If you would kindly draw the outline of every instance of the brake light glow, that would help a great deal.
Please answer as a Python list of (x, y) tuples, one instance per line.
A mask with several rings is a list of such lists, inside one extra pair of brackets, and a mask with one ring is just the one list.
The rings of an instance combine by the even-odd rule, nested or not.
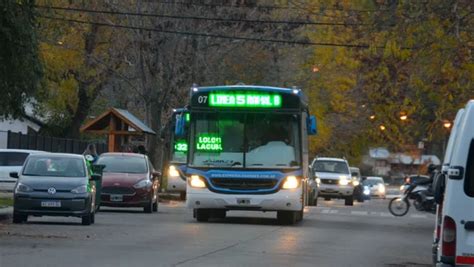
[(442, 255), (445, 256), (453, 257), (455, 256), (456, 248), (456, 225), (454, 221), (451, 217), (447, 216), (445, 216), (443, 225), (442, 248)]

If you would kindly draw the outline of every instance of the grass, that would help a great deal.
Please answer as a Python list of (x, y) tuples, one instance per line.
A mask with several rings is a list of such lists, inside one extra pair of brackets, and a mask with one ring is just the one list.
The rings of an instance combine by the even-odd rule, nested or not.
[(0, 198), (0, 207), (11, 206), (13, 205), (13, 199), (11, 198)]

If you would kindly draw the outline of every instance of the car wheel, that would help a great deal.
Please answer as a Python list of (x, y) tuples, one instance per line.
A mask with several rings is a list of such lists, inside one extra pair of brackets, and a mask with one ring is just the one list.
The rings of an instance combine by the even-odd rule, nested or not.
[(183, 200), (183, 202), (186, 198), (186, 192), (180, 192), (180, 200)]
[(16, 213), (14, 213), (13, 216), (13, 223), (16, 224), (22, 223), (27, 221), (28, 215), (23, 215)]
[(88, 213), (87, 215), (82, 216), (82, 225), (91, 225), (92, 221), (92, 213)]
[(348, 196), (350, 197), (346, 197), (345, 200), (345, 206), (353, 206), (353, 202), (354, 200), (353, 196)]
[(144, 208), (144, 213), (152, 213), (153, 209), (153, 200), (150, 200), (149, 203), (148, 202)]
[(153, 209), (152, 207), (153, 212), (158, 212), (158, 202), (159, 202), (157, 198), (155, 201), (155, 203), (153, 203)]
[(292, 225), (296, 223), (297, 219), (297, 213), (299, 212), (293, 211), (277, 211), (277, 220), (280, 225)]
[(94, 224), (95, 222), (95, 212), (93, 213), (91, 213), (91, 224)]
[(210, 214), (208, 210), (204, 209), (195, 209), (194, 211), (196, 220), (199, 222), (207, 222), (209, 220)]

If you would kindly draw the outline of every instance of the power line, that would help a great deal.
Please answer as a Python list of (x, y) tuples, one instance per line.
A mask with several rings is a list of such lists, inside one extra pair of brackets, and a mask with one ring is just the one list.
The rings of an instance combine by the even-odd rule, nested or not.
[[(241, 6), (229, 4), (212, 4), (194, 3), (190, 3), (179, 1), (154, 1), (154, 3), (165, 4), (174, 5), (172, 4), (180, 5), (195, 6), (199, 6), (211, 8), (235, 8), (258, 9), (268, 9), (266, 10), (276, 9), (276, 10), (280, 9), (305, 10), (305, 9), (294, 4), (294, 6), (272, 5), (265, 5), (245, 6)], [(318, 7), (323, 10), (346, 12), (368, 12), (387, 11), (386, 9), (374, 10), (370, 10), (348, 9), (332, 8)]]
[[(335, 47), (358, 48), (362, 48), (364, 49), (369, 48), (369, 45), (361, 44), (344, 44), (330, 43), (320, 42), (298, 41), (293, 41), (277, 39), (257, 38), (237, 36), (229, 36), (216, 34), (212, 34), (191, 32), (180, 31), (162, 30), (158, 29), (141, 27), (125, 25), (104, 23), (102, 22), (96, 22), (73, 19), (45, 16), (39, 16), (39, 17), (53, 20), (57, 20), (71, 22), (75, 23), (109, 27), (118, 28), (137, 30), (142, 30), (146, 31), (163, 33), (168, 34), (173, 34), (190, 36), (201, 37), (236, 40), (259, 42), (275, 43), (291, 45), (299, 45), (318, 46)], [(383, 47), (374, 47), (377, 48), (385, 48)], [(402, 48), (405, 49), (412, 49), (410, 48)]]
[(216, 21), (221, 22), (244, 23), (276, 24), (297, 25), (307, 25), (330, 26), (353, 26), (368, 25), (370, 24), (352, 23), (344, 23), (324, 22), (302, 21), (291, 21), (269, 20), (258, 20), (240, 19), (207, 17), (185, 16), (172, 15), (156, 14), (147, 13), (125, 12), (105, 10), (95, 10), (79, 8), (64, 7), (50, 6), (46, 6), (36, 5), (35, 8), (58, 10), (70, 12), (81, 12), (101, 14), (120, 15), (128, 16), (151, 17), (157, 17), (161, 18), (193, 20)]

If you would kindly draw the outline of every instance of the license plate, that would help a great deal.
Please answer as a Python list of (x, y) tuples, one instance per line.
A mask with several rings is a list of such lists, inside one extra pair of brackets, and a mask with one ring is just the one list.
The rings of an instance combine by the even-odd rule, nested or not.
[(110, 195), (110, 201), (117, 202), (122, 202), (123, 200), (123, 195)]
[(41, 207), (61, 207), (61, 202), (59, 201), (42, 201), (41, 203)]
[(250, 199), (248, 199), (238, 198), (237, 200), (237, 204), (242, 205), (250, 205), (251, 201), (250, 203)]

